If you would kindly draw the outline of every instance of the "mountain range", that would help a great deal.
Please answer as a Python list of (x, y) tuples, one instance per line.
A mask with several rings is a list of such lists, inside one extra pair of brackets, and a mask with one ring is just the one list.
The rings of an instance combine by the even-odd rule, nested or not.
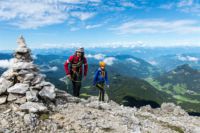
[[(131, 51), (128, 48), (107, 50), (105, 52), (101, 52), (102, 49), (95, 49), (87, 50), (87, 55), (89, 67), (88, 75), (86, 79), (83, 83), (81, 93), (81, 97), (87, 98), (93, 95), (98, 95), (98, 89), (92, 86), (92, 82), (94, 73), (98, 67), (98, 63), (100, 60), (104, 60), (108, 63), (106, 68), (109, 73), (109, 79), (111, 84), (109, 89), (107, 89), (107, 93), (111, 99), (121, 104), (129, 106), (137, 106), (137, 107), (149, 104), (153, 107), (158, 107), (164, 102), (173, 102), (182, 106), (186, 110), (190, 112), (200, 112), (199, 106), (200, 96), (199, 85), (200, 85), (198, 65), (199, 61), (199, 54), (192, 53), (190, 54), (180, 54), (182, 52), (187, 52), (183, 49), (179, 50), (174, 49), (169, 55), (168, 49), (164, 52), (164, 49), (160, 49), (164, 53), (155, 53), (158, 49), (151, 48), (149, 52), (145, 49), (137, 49), (137, 52)], [(46, 75), (47, 80), (53, 83), (56, 87), (71, 93), (72, 91), (70, 86), (70, 82), (66, 80), (66, 75), (64, 69), (64, 63), (68, 58), (70, 54), (73, 54), (73, 49), (63, 50), (60, 51), (59, 49), (47, 51), (47, 49), (43, 51), (39, 50), (40, 54), (35, 54), (38, 52), (33, 52), (34, 61), (40, 68), (42, 73)], [(13, 55), (4, 53), (0, 55), (0, 60), (9, 60)], [(0, 74), (7, 69), (0, 67)], [(184, 59), (188, 59), (196, 60), (196, 62), (184, 60)], [(150, 52), (155, 54), (150, 57)], [(150, 61), (157, 62), (154, 64)], [(193, 52), (197, 52), (194, 49)], [(179, 54), (175, 54), (178, 51)], [(169, 60), (173, 58), (175, 60)], [(180, 63), (180, 58), (182, 60)], [(138, 54), (136, 57), (136, 53)], [(186, 63), (190, 65), (184, 64)]]

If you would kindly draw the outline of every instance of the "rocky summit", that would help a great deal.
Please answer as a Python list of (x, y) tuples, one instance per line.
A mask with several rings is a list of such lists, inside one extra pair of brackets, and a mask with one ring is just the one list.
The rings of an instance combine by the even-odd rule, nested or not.
[(64, 91), (58, 89), (52, 84), (45, 81), (45, 76), (40, 73), (38, 67), (34, 65), (31, 56), (31, 50), (27, 48), (23, 36), (18, 39), (19, 46), (14, 54), (14, 64), (7, 71), (3, 73), (0, 79), (0, 133), (27, 133), (31, 132), (40, 133), (105, 133), (178, 133), (200, 133), (200, 117), (190, 116), (179, 106), (177, 106), (172, 103), (163, 103), (160, 108), (153, 109), (149, 106), (138, 108), (125, 107), (116, 103), (112, 100), (108, 102), (99, 102), (97, 97), (91, 97), (87, 100), (74, 97)]

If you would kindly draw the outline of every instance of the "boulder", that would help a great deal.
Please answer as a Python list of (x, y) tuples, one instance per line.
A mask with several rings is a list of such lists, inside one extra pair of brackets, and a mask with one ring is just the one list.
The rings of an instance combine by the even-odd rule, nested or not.
[(29, 81), (33, 79), (34, 78), (34, 74), (32, 73), (28, 73), (30, 74), (26, 74), (24, 78), (24, 81)]
[(19, 110), (26, 111), (34, 113), (41, 112), (46, 112), (47, 111), (47, 107), (46, 107), (41, 103), (31, 102), (27, 102), (25, 103), (21, 105), (20, 106), (19, 108), (21, 109)]
[(27, 84), (18, 83), (16, 84), (7, 90), (9, 93), (23, 94), (25, 94), (29, 87), (29, 85)]
[(37, 67), (31, 62), (18, 62), (14, 64), (13, 65), (12, 67), (14, 71), (25, 69), (25, 70), (30, 69), (34, 69)]
[(8, 102), (16, 100), (22, 97), (21, 95), (9, 93), (7, 100), (8, 101), (10, 101)]
[(6, 92), (6, 91), (9, 87), (13, 85), (13, 82), (10, 81), (5, 79), (6, 78), (0, 78), (0, 95)]
[(55, 88), (55, 87), (52, 83), (44, 81), (40, 83), (40, 86), (43, 86), (41, 87), (46, 86), (51, 86)]
[(24, 104), (26, 101), (26, 97), (24, 97), (26, 96), (22, 97), (16, 100), (14, 103), (19, 104)]
[(32, 113), (28, 114), (27, 113), (24, 117), (24, 123), (29, 126), (35, 127), (37, 123), (37, 115)]
[(24, 75), (30, 73), (29, 71), (25, 70), (21, 70), (17, 73), (20, 75)]
[(0, 96), (0, 105), (5, 103), (7, 98), (7, 96)]
[(26, 97), (27, 101), (33, 101), (31, 102), (38, 101), (38, 96), (37, 98), (38, 91), (34, 90), (35, 91), (27, 91), (26, 93)]
[(44, 77), (41, 75), (37, 75), (37, 77), (36, 75), (32, 81), (31, 80), (31, 85), (35, 85), (40, 83), (40, 82), (44, 80)]
[(31, 50), (25, 47), (19, 47), (14, 51), (17, 53), (29, 53), (30, 51)]
[(43, 88), (39, 93), (39, 95), (43, 98), (47, 98), (51, 100), (54, 100), (56, 96), (55, 89), (55, 87), (53, 86), (44, 86)]
[(13, 76), (14, 76), (18, 73), (13, 72), (13, 69), (9, 69), (3, 73), (2, 76), (4, 78), (8, 80), (13, 78)]
[(174, 103), (162, 103), (161, 108), (162, 111), (168, 113), (172, 113), (174, 111), (175, 107), (176, 107)]

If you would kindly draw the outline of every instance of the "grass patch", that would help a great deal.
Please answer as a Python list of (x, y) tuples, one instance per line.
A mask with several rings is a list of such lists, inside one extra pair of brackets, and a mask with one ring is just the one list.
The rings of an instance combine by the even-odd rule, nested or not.
[(151, 78), (146, 78), (145, 80), (155, 88), (160, 91), (164, 92), (171, 95), (174, 94), (169, 90), (167, 89), (169, 89), (171, 85), (172, 84), (168, 83), (163, 86), (160, 85), (160, 81), (159, 83), (158, 81)]
[(84, 86), (83, 89), (89, 91), (87, 90), (91, 90), (91, 86)]
[(173, 85), (173, 90), (178, 94), (182, 94), (183, 95), (187, 92), (187, 88), (185, 84), (178, 84), (174, 86)]
[(39, 118), (39, 119), (43, 121), (47, 119), (49, 119), (49, 114), (41, 114)]
[(146, 78), (145, 80), (149, 83), (154, 87), (160, 91), (162, 91), (162, 87), (159, 82), (151, 78)]
[(81, 93), (80, 96), (81, 98), (85, 98), (86, 99), (90, 97), (92, 95), (90, 95), (86, 93)]
[(174, 95), (173, 98), (174, 98), (181, 101), (193, 103), (200, 103), (198, 100), (193, 100), (180, 95)]

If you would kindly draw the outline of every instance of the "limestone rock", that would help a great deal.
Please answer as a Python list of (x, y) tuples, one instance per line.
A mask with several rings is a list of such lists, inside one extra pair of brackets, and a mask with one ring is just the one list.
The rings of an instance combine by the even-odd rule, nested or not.
[(6, 92), (6, 91), (9, 87), (13, 85), (14, 84), (10, 81), (3, 78), (0, 78), (0, 95)]
[(7, 99), (7, 96), (0, 96), (0, 105), (5, 103)]
[(4, 78), (8, 80), (13, 78), (15, 75), (16, 73), (12, 70), (14, 69), (9, 69), (3, 73), (2, 76)]
[(26, 48), (26, 43), (24, 37), (22, 35), (18, 38), (17, 42), (20, 48)]
[(30, 62), (18, 62), (14, 64), (13, 65), (12, 67), (14, 71), (25, 69), (34, 69), (37, 67), (35, 65)]
[(28, 48), (20, 47), (16, 49), (15, 52), (18, 53), (29, 53), (30, 51)]
[(2, 118), (0, 122), (3, 127), (8, 127), (9, 124), (7, 123), (9, 123), (7, 119), (6, 121), (5, 117), (3, 120)]
[(43, 86), (41, 87), (46, 86), (50, 86), (55, 88), (55, 86), (49, 82), (44, 81), (40, 83), (40, 86)]
[(186, 111), (185, 111), (179, 106), (177, 106), (173, 103), (162, 103), (161, 108), (162, 112), (167, 113), (169, 113), (170, 115), (170, 113), (174, 115), (188, 115)]
[(53, 86), (44, 86), (43, 88), (39, 93), (39, 95), (43, 98), (47, 98), (51, 100), (54, 100), (56, 96), (55, 91), (55, 87)]
[(11, 108), (14, 112), (19, 111), (19, 105), (18, 105), (14, 103), (13, 102), (10, 106)]
[(14, 103), (19, 104), (24, 104), (26, 101), (26, 97), (25, 96), (20, 98), (19, 98), (15, 101), (14, 102)]
[(169, 113), (174, 111), (175, 105), (174, 103), (163, 103), (161, 106), (162, 111), (168, 112)]
[(10, 101), (8, 102), (16, 100), (22, 97), (21, 95), (9, 93), (7, 100), (8, 101)]
[(35, 85), (39, 83), (44, 80), (44, 77), (40, 75), (36, 75), (38, 76), (35, 76), (33, 80), (31, 82), (32, 85)]
[(27, 91), (26, 93), (26, 97), (27, 101), (30, 101), (35, 102), (39, 100), (37, 96), (38, 92), (39, 91), (34, 91), (36, 90), (32, 91)]
[(24, 70), (23, 69), (19, 71), (18, 74), (20, 75), (24, 75), (30, 73), (30, 71)]
[(26, 74), (24, 78), (24, 81), (29, 81), (33, 79), (34, 78), (34, 74), (32, 73), (28, 73), (30, 74)]
[(42, 112), (46, 112), (47, 111), (47, 107), (46, 107), (41, 103), (31, 102), (27, 102), (25, 103), (21, 105), (20, 104), (20, 109), (23, 111), (27, 111), (33, 113)]
[(14, 93), (21, 94), (25, 94), (29, 87), (29, 85), (27, 84), (18, 83), (16, 84), (7, 90), (9, 93)]
[(35, 127), (37, 123), (37, 115), (32, 113), (28, 114), (27, 113), (24, 117), (24, 122), (25, 124), (30, 126)]

